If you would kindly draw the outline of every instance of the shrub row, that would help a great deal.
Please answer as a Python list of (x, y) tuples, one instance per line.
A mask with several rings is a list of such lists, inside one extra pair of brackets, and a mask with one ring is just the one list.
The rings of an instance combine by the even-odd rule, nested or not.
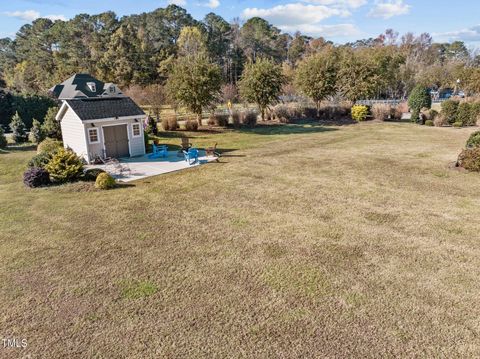
[(457, 127), (466, 126), (470, 126), (475, 125), (479, 122), (480, 118), (480, 102), (460, 102), (456, 100), (449, 99), (445, 101), (441, 104), (441, 114), (442, 118), (437, 122), (442, 125), (450, 124)]
[(50, 139), (46, 139), (38, 145), (37, 153), (28, 163), (28, 169), (24, 172), (23, 181), (25, 185), (32, 188), (49, 185), (51, 183), (62, 183), (73, 182), (81, 179), (87, 181), (96, 181), (96, 187), (103, 189), (112, 188), (112, 181), (115, 185), (115, 180), (101, 169), (91, 169), (84, 172), (84, 167), (83, 160), (71, 150), (63, 148), (61, 142)]

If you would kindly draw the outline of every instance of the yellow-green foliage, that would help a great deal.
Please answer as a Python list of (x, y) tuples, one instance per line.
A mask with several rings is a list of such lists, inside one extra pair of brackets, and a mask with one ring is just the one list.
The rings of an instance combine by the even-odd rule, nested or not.
[(104, 190), (111, 189), (115, 187), (115, 180), (112, 176), (107, 173), (100, 173), (97, 177), (95, 183), (95, 188)]
[(358, 122), (363, 121), (365, 121), (368, 115), (368, 107), (364, 105), (354, 105), (351, 110), (351, 115), (352, 119)]
[(72, 151), (68, 149), (61, 149), (55, 153), (53, 157), (45, 167), (45, 168), (49, 173), (51, 178), (55, 181), (60, 183), (74, 181), (79, 178), (83, 171), (83, 164), (81, 159)]
[(62, 143), (59, 141), (49, 138), (47, 138), (38, 144), (37, 148), (37, 152), (38, 154), (43, 153), (52, 153), (56, 152), (62, 148)]

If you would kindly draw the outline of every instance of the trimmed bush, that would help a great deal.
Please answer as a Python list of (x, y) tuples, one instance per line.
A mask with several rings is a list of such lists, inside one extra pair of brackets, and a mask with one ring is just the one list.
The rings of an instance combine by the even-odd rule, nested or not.
[(86, 170), (85, 170), (82, 177), (83, 180), (91, 182), (96, 181), (97, 177), (102, 173), (107, 173), (103, 170), (98, 168), (91, 168)]
[(451, 125), (456, 128), (461, 128), (463, 125), (463, 123), (459, 121), (455, 122)]
[(471, 117), (471, 106), (468, 102), (463, 102), (458, 105), (457, 115), (456, 118), (456, 122), (461, 122), (464, 126), (469, 125)]
[(412, 90), (408, 99), (408, 105), (412, 112), (412, 120), (415, 121), (417, 120), (419, 115), (422, 108), (430, 109), (432, 100), (429, 92), (427, 88), (422, 86), (418, 85)]
[(255, 111), (249, 110), (245, 112), (244, 112), (242, 116), (242, 123), (247, 126), (253, 127), (256, 125), (257, 121), (257, 114)]
[(6, 137), (4, 133), (3, 127), (0, 124), (0, 148), (2, 148), (2, 149), (7, 147), (7, 141)]
[(43, 153), (50, 153), (52, 154), (58, 152), (58, 150), (62, 149), (63, 147), (61, 142), (51, 138), (47, 138), (41, 142), (37, 147), (37, 152), (38, 154)]
[(462, 151), (458, 158), (457, 165), (458, 166), (462, 167), (470, 171), (480, 172), (480, 147), (476, 147), (472, 148), (468, 148)]
[(52, 158), (54, 154), (55, 153), (49, 152), (42, 152), (32, 157), (28, 163), (28, 167), (34, 167), (45, 168)]
[(354, 105), (351, 110), (351, 115), (352, 119), (358, 122), (364, 121), (367, 119), (368, 113), (368, 107), (364, 105)]
[(221, 127), (226, 127), (228, 124), (229, 115), (228, 114), (220, 113), (215, 113), (213, 117), (214, 119), (214, 124)]
[(273, 108), (273, 112), (275, 119), (282, 123), (289, 123), (291, 119), (291, 112), (289, 109), (289, 107), (283, 104), (278, 104)]
[(477, 132), (472, 133), (467, 141), (466, 146), (467, 148), (471, 148), (480, 147), (480, 131), (475, 131)]
[(454, 100), (449, 99), (441, 103), (441, 113), (444, 117), (447, 122), (447, 123), (452, 124), (456, 121), (459, 102)]
[(50, 180), (49, 173), (45, 169), (38, 167), (31, 167), (24, 172), (23, 179), (24, 184), (28, 187), (33, 188), (44, 186), (50, 184)]
[(168, 131), (174, 131), (178, 129), (178, 122), (176, 116), (168, 116), (162, 118), (162, 126), (163, 130)]
[(233, 111), (231, 115), (232, 123), (235, 128), (238, 128), (240, 126), (241, 120), (241, 115), (237, 110)]
[(17, 111), (10, 122), (10, 128), (12, 132), (12, 138), (15, 143), (22, 143), (27, 141), (27, 135), (25, 125), (23, 121), (19, 115)]
[(425, 123), (426, 126), (434, 126), (434, 122), (431, 120), (426, 120)]
[(105, 172), (104, 173), (100, 173), (97, 177), (95, 181), (95, 188), (103, 190), (106, 190), (114, 188), (116, 184), (115, 180), (112, 176)]
[(375, 120), (384, 121), (389, 119), (391, 115), (393, 110), (391, 105), (386, 104), (374, 104), (372, 107), (372, 114)]
[(303, 108), (303, 116), (307, 118), (308, 119), (314, 119), (318, 118), (317, 114), (317, 110), (315, 107), (307, 106)]
[(35, 144), (39, 144), (44, 138), (43, 131), (41, 127), (41, 123), (37, 120), (33, 118), (32, 126), (30, 130), (29, 137), (29, 141)]
[(49, 162), (44, 168), (50, 173), (50, 177), (56, 182), (63, 183), (68, 182), (72, 182), (78, 179), (82, 175), (83, 171), (83, 164), (81, 158), (76, 155), (73, 151), (66, 149), (60, 149), (52, 158)]
[(471, 103), (470, 120), (468, 124), (469, 125), (473, 126), (477, 125), (477, 122), (480, 118), (480, 102), (473, 102), (475, 103)]
[(197, 120), (194, 120), (188, 119), (185, 124), (185, 127), (187, 131), (197, 131), (199, 126)]

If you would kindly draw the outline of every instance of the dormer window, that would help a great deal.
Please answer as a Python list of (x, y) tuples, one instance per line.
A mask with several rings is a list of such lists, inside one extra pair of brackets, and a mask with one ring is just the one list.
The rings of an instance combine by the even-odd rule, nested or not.
[(87, 85), (90, 91), (92, 92), (96, 92), (96, 84), (93, 82), (88, 82)]
[(109, 86), (109, 93), (113, 94), (114, 92), (115, 94), (115, 87), (116, 86), (113, 85)]

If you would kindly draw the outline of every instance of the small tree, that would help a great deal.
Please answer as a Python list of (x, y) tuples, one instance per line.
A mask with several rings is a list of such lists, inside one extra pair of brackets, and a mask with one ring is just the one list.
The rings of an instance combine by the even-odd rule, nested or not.
[(47, 137), (56, 139), (61, 140), (62, 136), (60, 122), (56, 120), (56, 116), (58, 112), (58, 108), (56, 107), (50, 107), (47, 112), (45, 116), (44, 121), (42, 126), (42, 130), (45, 136)]
[(266, 59), (257, 59), (256, 63), (252, 62), (246, 65), (239, 84), (240, 93), (243, 99), (250, 102), (256, 103), (260, 111), (263, 121), (265, 118), (265, 114), (269, 106), (278, 102), (278, 97), (281, 93), (284, 82), (284, 78), (281, 67), (277, 65), (270, 60)]
[(409, 97), (408, 102), (408, 106), (410, 107), (412, 114), (412, 121), (417, 121), (422, 108), (426, 108), (430, 109), (432, 101), (428, 89), (418, 84), (412, 91)]
[(300, 63), (297, 70), (295, 80), (296, 84), (304, 94), (311, 98), (316, 103), (317, 113), (318, 117), (320, 114), (320, 107), (321, 101), (335, 93), (336, 89), (337, 61), (337, 57), (334, 51), (330, 49), (319, 53), (315, 54), (307, 58)]
[(32, 125), (29, 135), (29, 141), (35, 144), (36, 144), (40, 143), (44, 138), (43, 133), (42, 127), (41, 129), (41, 124), (38, 120), (34, 119), (33, 118)]
[(6, 148), (7, 144), (7, 140), (5, 134), (4, 136), (4, 131), (2, 126), (0, 124), (0, 148)]
[(204, 53), (196, 55), (191, 55), (178, 58), (167, 81), (166, 87), (168, 95), (173, 102), (186, 106), (192, 112), (196, 114), (199, 125), (203, 125), (201, 121), (203, 108), (209, 107), (218, 97), (222, 79), (220, 66), (212, 63)]
[(12, 136), (14, 142), (19, 143), (25, 142), (27, 140), (27, 136), (24, 122), (17, 112), (16, 112), (12, 119), (10, 123), (10, 128), (13, 133)]

